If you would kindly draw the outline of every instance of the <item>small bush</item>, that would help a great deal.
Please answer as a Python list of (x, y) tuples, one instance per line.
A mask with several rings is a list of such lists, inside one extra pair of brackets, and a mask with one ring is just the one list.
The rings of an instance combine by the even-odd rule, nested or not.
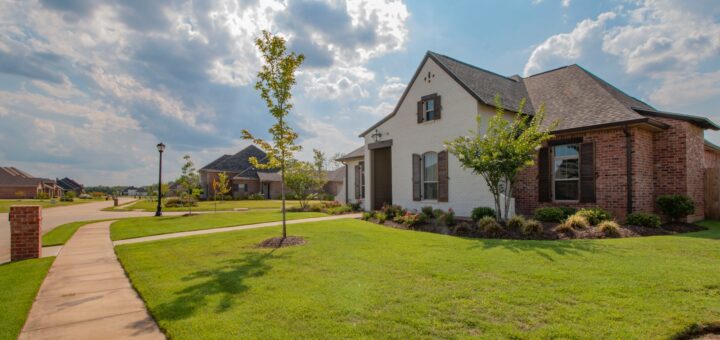
[(586, 217), (579, 215), (579, 212), (567, 218), (563, 223), (563, 225), (565, 225), (569, 227), (577, 230), (580, 229), (584, 229), (588, 227), (590, 225)]
[(526, 221), (522, 216), (516, 215), (511, 218), (507, 221), (506, 225), (508, 229), (515, 230), (519, 231), (522, 230)]
[(388, 219), (392, 219), (396, 216), (401, 216), (405, 214), (406, 210), (401, 207), (402, 206), (396, 205), (392, 205), (386, 204), (382, 206), (381, 211), (386, 214), (386, 215)]
[(293, 206), (289, 207), (286, 207), (286, 211), (289, 212), (303, 212), (308, 210), (310, 208), (306, 209), (305, 209), (299, 206)]
[(362, 210), (362, 204), (359, 202), (353, 202), (349, 204), (350, 207), (353, 212), (358, 212)]
[(464, 223), (459, 223), (455, 226), (454, 231), (454, 235), (467, 236), (473, 234), (476, 229), (474, 224)]
[(367, 221), (374, 217), (372, 212), (363, 212), (361, 219), (365, 221)]
[(661, 211), (666, 215), (670, 217), (673, 221), (677, 221), (679, 219), (687, 217), (695, 212), (695, 206), (693, 201), (689, 197), (682, 195), (660, 195), (656, 201)]
[(402, 220), (402, 222), (401, 223), (407, 226), (412, 228), (417, 226), (420, 225), (425, 222), (425, 215), (421, 213), (414, 213), (406, 212), (404, 216), (401, 216)]
[(563, 214), (563, 219), (575, 214), (577, 211), (577, 209), (571, 207), (565, 206), (560, 206), (559, 209), (562, 210)]
[(620, 234), (620, 227), (616, 222), (612, 221), (602, 221), (598, 226), (600, 231), (604, 233), (606, 236), (615, 237), (619, 236)]
[(374, 217), (380, 224), (384, 223), (388, 218), (388, 216), (386, 213), (379, 211), (377, 212), (375, 212)]
[(495, 210), (489, 207), (477, 207), (473, 209), (471, 213), (471, 217), (474, 222), (477, 222), (484, 217), (489, 216), (495, 218), (496, 214)]
[(36, 199), (48, 199), (49, 197), (50, 196), (46, 193), (41, 191), (36, 194)]
[(627, 216), (626, 224), (640, 226), (651, 228), (658, 228), (661, 224), (661, 220), (659, 216), (652, 213), (636, 212), (637, 213), (632, 213)]
[(165, 201), (164, 206), (167, 208), (186, 207), (190, 207), (190, 206), (194, 207), (198, 205), (196, 201), (194, 200), (185, 200), (178, 198), (169, 198)]
[(555, 222), (560, 223), (565, 217), (564, 213), (562, 209), (557, 207), (543, 207), (535, 210), (534, 214), (534, 218), (540, 221), (545, 222)]
[(526, 221), (525, 222), (521, 230), (523, 234), (529, 235), (534, 234), (539, 234), (543, 232), (544, 230), (543, 225), (538, 221), (534, 219), (530, 219)]
[(494, 217), (486, 216), (482, 218), (477, 222), (478, 229), (486, 234), (491, 235), (496, 235), (502, 232), (503, 230), (502, 226), (498, 223)]
[(433, 218), (435, 217), (433, 213), (433, 207), (431, 206), (425, 206), (421, 208), (421, 212), (427, 217), (425, 218)]
[(610, 212), (600, 208), (583, 208), (578, 211), (575, 215), (585, 217), (587, 221), (590, 225), (597, 225), (601, 222), (605, 221), (612, 220), (612, 216)]
[(340, 206), (328, 208), (325, 209), (325, 213), (332, 215), (338, 215), (351, 212), (352, 210), (350, 206), (346, 205), (342, 205)]
[(445, 213), (439, 217), (446, 226), (450, 226), (455, 224), (455, 215), (454, 211), (451, 207), (447, 212), (443, 212)]
[[(251, 200), (265, 200), (265, 196), (263, 194), (259, 193), (255, 193), (248, 195), (246, 199)], [(290, 199), (288, 198), (286, 197), (286, 199)]]
[(434, 209), (432, 213), (433, 218), (435, 218), (437, 219), (441, 217), (444, 213), (445, 212), (441, 209)]
[(61, 197), (60, 200), (60, 201), (65, 202), (73, 202), (74, 200), (74, 198), (72, 197), (70, 197), (66, 195), (66, 196)]

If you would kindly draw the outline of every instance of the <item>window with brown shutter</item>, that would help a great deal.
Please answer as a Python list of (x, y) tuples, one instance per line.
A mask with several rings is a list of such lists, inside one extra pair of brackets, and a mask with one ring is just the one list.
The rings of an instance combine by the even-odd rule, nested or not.
[(580, 202), (585, 203), (595, 203), (596, 201), (595, 174), (594, 159), (594, 143), (590, 142), (580, 144)]
[(417, 154), (412, 154), (412, 175), (413, 201), (421, 201), (421, 156)]
[(361, 199), (365, 198), (365, 192), (364, 169), (364, 162), (361, 162), (354, 167), (355, 171), (354, 181), (355, 195), (355, 199)]
[(550, 157), (549, 148), (543, 147), (539, 150), (538, 157), (538, 198), (539, 202), (551, 202), (551, 191), (550, 187), (551, 183), (550, 174)]
[(417, 108), (417, 122), (420, 123), (427, 121), (437, 120), (441, 118), (441, 102), (440, 97), (436, 94), (430, 94), (432, 95), (423, 96), (418, 103)]
[(449, 178), (448, 173), (448, 151), (441, 151), (438, 155), (438, 202), (448, 202), (449, 198), (449, 194), (448, 181)]

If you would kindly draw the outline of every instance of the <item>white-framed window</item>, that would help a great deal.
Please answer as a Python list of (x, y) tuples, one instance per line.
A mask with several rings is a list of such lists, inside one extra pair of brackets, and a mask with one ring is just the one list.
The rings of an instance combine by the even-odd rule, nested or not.
[(242, 183), (238, 184), (238, 190), (243, 192), (247, 192), (248, 190), (248, 184), (246, 183)]
[(552, 165), (553, 187), (553, 196), (555, 201), (579, 201), (580, 177), (579, 156), (581, 144), (577, 143), (553, 146), (552, 151), (553, 161)]
[(425, 99), (423, 102), (423, 113), (424, 119), (425, 121), (429, 121), (437, 119), (436, 112), (435, 98), (431, 98), (429, 99)]
[(422, 198), (425, 199), (434, 200), (438, 198), (438, 158), (436, 152), (427, 152), (422, 155)]

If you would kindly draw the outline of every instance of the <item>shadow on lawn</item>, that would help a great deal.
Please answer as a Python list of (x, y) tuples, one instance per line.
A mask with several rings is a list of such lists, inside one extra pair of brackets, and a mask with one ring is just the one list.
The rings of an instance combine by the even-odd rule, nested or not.
[(272, 267), (266, 263), (268, 260), (285, 258), (285, 255), (274, 255), (275, 248), (268, 252), (253, 252), (245, 255), (244, 257), (223, 261), (211, 269), (198, 271), (182, 278), (183, 281), (204, 280), (203, 282), (189, 286), (175, 293), (177, 297), (172, 301), (159, 305), (153, 314), (160, 320), (178, 320), (192, 316), (197, 309), (207, 305), (207, 298), (221, 293), (221, 300), (215, 308), (216, 313), (223, 312), (231, 307), (233, 299), (239, 294), (250, 289), (244, 282), (246, 278), (264, 276)]
[(551, 255), (552, 253), (563, 256), (569, 255), (578, 256), (583, 256), (583, 253), (594, 253), (598, 251), (606, 251), (606, 247), (600, 247), (590, 240), (515, 240), (493, 239), (474, 239), (478, 242), (471, 246), (470, 249), (479, 248), (486, 249), (501, 248), (509, 250), (516, 253), (527, 252), (533, 252), (549, 261), (555, 261)]

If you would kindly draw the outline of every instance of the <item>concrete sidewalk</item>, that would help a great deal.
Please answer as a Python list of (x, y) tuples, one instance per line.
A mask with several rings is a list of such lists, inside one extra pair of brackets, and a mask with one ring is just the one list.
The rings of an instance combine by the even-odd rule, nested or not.
[(79, 229), (71, 239), (62, 249), (50, 269), (34, 302), (19, 339), (113, 339), (117, 338), (148, 339), (166, 339), (146, 309), (144, 303), (132, 287), (115, 255), (109, 235), (109, 226), (113, 221), (106, 221), (88, 225)]
[[(136, 238), (114, 241), (113, 245), (129, 244), (183, 237), (197, 235), (217, 233), (266, 227), (279, 226), (282, 224), (280, 220), (275, 222), (270, 222), (246, 225), (208, 229), (165, 234)], [(287, 225), (294, 224), (325, 221), (341, 219), (355, 219), (360, 218), (363, 214), (358, 213), (354, 214), (348, 214), (323, 217), (301, 219), (285, 221)]]

